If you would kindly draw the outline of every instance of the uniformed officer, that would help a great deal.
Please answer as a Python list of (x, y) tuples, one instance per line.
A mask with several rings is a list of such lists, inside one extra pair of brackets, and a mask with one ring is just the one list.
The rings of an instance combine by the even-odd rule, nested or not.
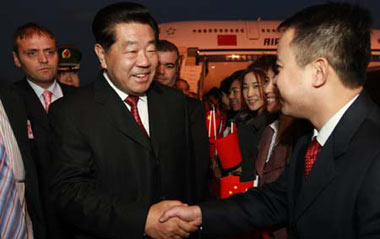
[(58, 73), (57, 77), (59, 82), (64, 84), (69, 85), (76, 87), (79, 87), (80, 83), (79, 73), (80, 67), (80, 62), (82, 55), (80, 51), (76, 47), (69, 45), (66, 45), (58, 47), (59, 62), (58, 67)]

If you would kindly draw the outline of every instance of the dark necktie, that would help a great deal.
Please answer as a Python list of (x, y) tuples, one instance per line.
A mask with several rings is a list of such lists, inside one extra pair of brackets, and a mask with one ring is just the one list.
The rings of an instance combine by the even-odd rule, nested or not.
[(130, 95), (125, 100), (125, 101), (131, 108), (131, 110), (130, 111), (134, 118), (137, 123), (147, 137), (149, 138), (149, 136), (142, 122), (138, 112), (137, 103), (139, 99), (139, 97), (138, 96), (134, 96)]
[(0, 202), (0, 238), (10, 238), (25, 239), (27, 234), (26, 229), (26, 220), (25, 214), (18, 195), (16, 189), (16, 181), (13, 172), (12, 168), (10, 167), (8, 158), (2, 138), (0, 137)]
[(315, 163), (317, 156), (321, 149), (321, 146), (316, 139), (316, 137), (311, 141), (310, 145), (309, 145), (305, 155), (305, 158), (304, 173), (306, 179), (309, 175), (314, 163)]

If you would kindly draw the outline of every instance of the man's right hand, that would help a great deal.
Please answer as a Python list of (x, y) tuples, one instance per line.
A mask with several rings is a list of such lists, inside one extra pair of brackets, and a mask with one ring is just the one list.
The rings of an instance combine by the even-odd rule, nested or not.
[(152, 238), (159, 239), (175, 238), (176, 239), (185, 238), (189, 236), (191, 232), (196, 231), (197, 227), (189, 223), (178, 218), (173, 218), (165, 220), (165, 222), (160, 222), (159, 220), (162, 214), (167, 210), (172, 207), (180, 205), (186, 207), (187, 205), (182, 203), (179, 201), (163, 201), (156, 204), (152, 205), (149, 210), (146, 222), (145, 229), (145, 233)]
[(192, 225), (196, 227), (199, 227), (202, 223), (202, 215), (201, 210), (199, 206), (191, 206), (177, 205), (165, 211), (164, 213), (159, 220), (161, 221), (159, 222), (165, 222), (173, 218), (179, 218), (190, 223)]

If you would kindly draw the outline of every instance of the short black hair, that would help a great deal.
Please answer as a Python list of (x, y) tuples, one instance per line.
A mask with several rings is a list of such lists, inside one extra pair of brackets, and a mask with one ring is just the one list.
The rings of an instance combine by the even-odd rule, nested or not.
[(261, 55), (260, 57), (256, 59), (253, 63), (248, 66), (248, 70), (250, 68), (258, 68), (266, 72), (270, 69), (276, 74), (278, 73), (278, 68), (276, 63), (277, 59), (277, 55)]
[(121, 2), (117, 3), (111, 4), (100, 10), (99, 10), (94, 19), (92, 25), (92, 31), (96, 41), (96, 43), (100, 44), (106, 52), (115, 42), (116, 38), (114, 29), (117, 24), (126, 23), (134, 23), (147, 24), (152, 28), (155, 35), (155, 39), (158, 40), (159, 30), (157, 23), (154, 19), (149, 12), (147, 8), (142, 5), (136, 3), (128, 2)]
[(245, 70), (237, 70), (223, 80), (220, 85), (220, 90), (223, 92), (228, 95), (229, 93), (230, 87), (233, 81), (237, 79), (241, 82), (241, 77)]
[(56, 38), (52, 31), (51, 31), (46, 27), (40, 24), (32, 22), (30, 22), (23, 25), (19, 26), (16, 30), (13, 35), (13, 51), (17, 54), (18, 54), (18, 50), (17, 41), (20, 40), (24, 39), (29, 38), (36, 34), (39, 35), (45, 35), (49, 37), (55, 41), (56, 43)]
[(280, 30), (294, 29), (294, 36), (291, 42), (296, 58), (297, 64), (302, 67), (319, 57), (323, 57), (327, 59), (329, 63), (335, 71), (344, 85), (351, 88), (355, 88), (364, 84), (366, 76), (366, 72), (370, 59), (371, 54), (370, 47), (370, 39), (372, 20), (371, 16), (368, 10), (357, 5), (353, 5), (346, 3), (336, 3), (330, 2), (325, 4), (317, 5), (310, 7), (304, 9), (282, 22), (279, 27)]
[(176, 63), (176, 65), (178, 65), (180, 58), (180, 54), (178, 49), (176, 45), (169, 41), (165, 40), (158, 40), (157, 43), (157, 51), (162, 52), (175, 52), (177, 56)]
[(158, 40), (157, 45), (157, 51), (168, 52), (174, 51), (176, 52), (178, 57), (180, 56), (179, 51), (176, 45), (173, 43), (167, 40)]

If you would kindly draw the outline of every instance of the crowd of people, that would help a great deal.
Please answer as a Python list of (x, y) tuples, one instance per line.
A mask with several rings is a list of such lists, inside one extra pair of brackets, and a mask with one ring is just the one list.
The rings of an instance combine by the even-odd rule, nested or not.
[(370, 56), (370, 37), (371, 17), (367, 9), (345, 3), (327, 3), (306, 8), (285, 20), (279, 27), (282, 33), (276, 55), (261, 55), (246, 68), (233, 73), (203, 95), (203, 102), (191, 91), (188, 83), (179, 77), (180, 53), (174, 43), (159, 39), (158, 25), (146, 7), (136, 3), (122, 2), (108, 5), (97, 12), (91, 25), (95, 41), (94, 49), (100, 65), (99, 75), (91, 84), (80, 88), (79, 76), (81, 53), (74, 45), (58, 46), (54, 33), (40, 24), (26, 23), (15, 30), (13, 41), (13, 60), (26, 76), (13, 84), (0, 82), (0, 238), (9, 239), (151, 238), (155, 239), (178, 238), (316, 238), (378, 238), (380, 234), (379, 178), (380, 162), (380, 110), (363, 89)]

